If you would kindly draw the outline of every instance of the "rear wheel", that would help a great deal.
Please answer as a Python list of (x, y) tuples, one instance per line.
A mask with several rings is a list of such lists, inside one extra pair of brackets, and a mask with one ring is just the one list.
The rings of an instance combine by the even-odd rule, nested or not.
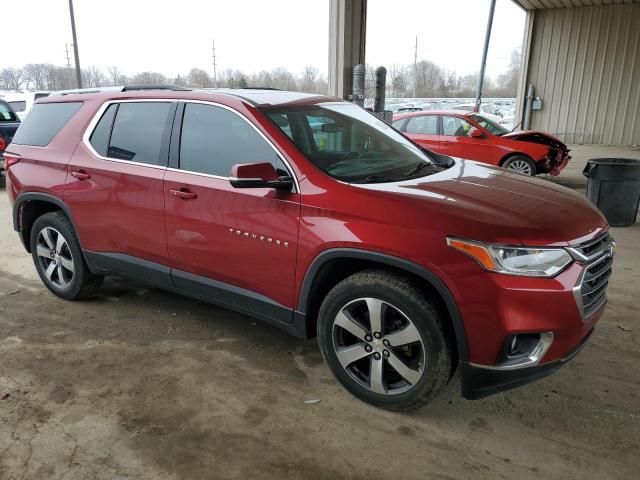
[(404, 411), (415, 409), (427, 403), (439, 393), (448, 381), (451, 367), (451, 352), (442, 325), (442, 321), (430, 300), (408, 279), (381, 271), (365, 271), (349, 277), (338, 284), (329, 292), (320, 309), (318, 323), (318, 339), (323, 356), (335, 376), (350, 392), (363, 401), (389, 410)]
[(527, 175), (534, 176), (536, 173), (536, 167), (533, 161), (529, 157), (522, 155), (516, 155), (509, 158), (502, 164), (502, 167), (511, 170)]
[(64, 299), (77, 299), (89, 296), (101, 285), (103, 277), (91, 274), (85, 263), (76, 234), (70, 221), (62, 212), (52, 212), (43, 215), (35, 220), (31, 230), (30, 245), (35, 266), (42, 281), (51, 292)]

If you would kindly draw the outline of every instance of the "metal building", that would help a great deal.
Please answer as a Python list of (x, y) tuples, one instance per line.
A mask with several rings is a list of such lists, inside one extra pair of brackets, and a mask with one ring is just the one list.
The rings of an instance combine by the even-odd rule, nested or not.
[(541, 110), (532, 109), (530, 128), (545, 130), (555, 134), (567, 143), (613, 145), (640, 145), (640, 0), (512, 0), (528, 11), (522, 53), (523, 64), (518, 96), (516, 122), (524, 120), (528, 85), (534, 85), (534, 96), (542, 99)]

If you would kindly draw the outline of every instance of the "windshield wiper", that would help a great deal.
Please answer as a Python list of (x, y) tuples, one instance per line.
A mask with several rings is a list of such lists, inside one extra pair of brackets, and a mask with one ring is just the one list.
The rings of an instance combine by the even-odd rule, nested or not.
[(414, 175), (427, 166), (432, 167), (439, 169), (439, 167), (433, 164), (428, 163), (424, 162), (419, 162), (415, 167), (401, 175), (408, 177)]

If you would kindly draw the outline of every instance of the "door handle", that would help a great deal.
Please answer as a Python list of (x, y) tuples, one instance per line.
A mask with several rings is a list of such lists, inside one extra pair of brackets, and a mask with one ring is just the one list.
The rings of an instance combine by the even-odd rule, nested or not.
[(192, 200), (197, 198), (197, 194), (194, 193), (186, 189), (170, 189), (169, 192), (174, 196), (184, 200)]
[(83, 170), (78, 170), (80, 171), (71, 171), (70, 174), (74, 177), (80, 180), (86, 180), (91, 178), (91, 175), (87, 173)]

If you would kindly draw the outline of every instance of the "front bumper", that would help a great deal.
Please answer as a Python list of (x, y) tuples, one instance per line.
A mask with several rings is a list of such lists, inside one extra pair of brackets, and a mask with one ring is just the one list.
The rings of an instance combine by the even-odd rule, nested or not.
[(565, 357), (546, 363), (519, 369), (501, 370), (485, 367), (467, 362), (462, 362), (462, 396), (467, 399), (472, 400), (483, 398), (494, 394), (530, 383), (553, 373), (578, 354), (582, 349), (593, 332), (593, 328), (572, 351)]

